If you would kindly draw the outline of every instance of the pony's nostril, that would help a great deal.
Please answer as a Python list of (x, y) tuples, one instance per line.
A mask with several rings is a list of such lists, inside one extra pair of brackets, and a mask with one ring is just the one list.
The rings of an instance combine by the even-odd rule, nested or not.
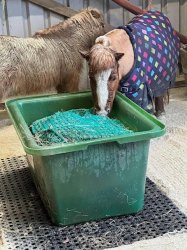
[(97, 113), (97, 109), (95, 107), (93, 110), (95, 114)]

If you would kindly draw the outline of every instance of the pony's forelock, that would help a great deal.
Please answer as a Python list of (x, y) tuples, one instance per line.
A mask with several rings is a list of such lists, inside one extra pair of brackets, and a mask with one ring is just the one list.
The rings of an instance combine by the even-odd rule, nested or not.
[(113, 53), (112, 50), (100, 44), (97, 44), (93, 46), (90, 52), (90, 58), (89, 60), (91, 71), (95, 73), (103, 71), (109, 69), (113, 68), (115, 64), (115, 58)]

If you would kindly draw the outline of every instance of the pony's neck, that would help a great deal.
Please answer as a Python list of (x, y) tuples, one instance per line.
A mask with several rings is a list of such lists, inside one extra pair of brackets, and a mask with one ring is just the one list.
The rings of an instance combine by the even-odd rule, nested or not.
[(127, 75), (133, 66), (134, 64), (134, 52), (132, 44), (130, 40), (130, 38), (126, 32), (127, 31), (125, 31), (121, 29), (116, 29), (106, 34), (110, 41), (110, 47), (114, 50), (118, 52), (124, 53), (124, 55), (119, 61), (119, 77), (120, 81), (125, 75)]

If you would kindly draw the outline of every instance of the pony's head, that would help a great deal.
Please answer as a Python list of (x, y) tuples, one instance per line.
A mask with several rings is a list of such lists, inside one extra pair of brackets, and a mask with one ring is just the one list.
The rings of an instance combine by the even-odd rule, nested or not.
[(94, 107), (97, 114), (105, 116), (109, 114), (112, 108), (113, 103), (115, 95), (119, 85), (120, 78), (118, 70), (119, 66), (118, 62), (125, 53), (119, 53), (115, 51), (110, 48), (110, 43), (109, 38), (105, 36), (97, 37), (95, 44), (89, 52), (81, 52), (82, 56), (87, 59), (89, 66), (89, 75), (91, 88), (94, 101)]

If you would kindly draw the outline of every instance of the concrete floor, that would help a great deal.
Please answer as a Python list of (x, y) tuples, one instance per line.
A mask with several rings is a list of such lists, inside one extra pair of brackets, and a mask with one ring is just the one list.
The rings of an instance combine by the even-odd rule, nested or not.
[[(182, 211), (187, 215), (187, 87), (182, 88), (176, 88), (171, 90), (170, 103), (166, 109), (166, 119), (165, 119), (167, 130), (166, 135), (160, 138), (152, 140), (151, 142), (147, 175), (152, 180), (153, 180)], [(162, 237), (160, 237), (150, 240), (139, 241), (127, 246), (121, 246), (114, 249), (125, 250), (140, 250), (138, 249), (147, 250), (187, 250), (187, 232), (181, 232), (179, 233), (166, 234)], [(25, 154), (21, 144), (12, 124), (11, 126), (0, 128), (0, 158), (4, 158), (21, 155)]]
[(23, 148), (19, 139), (13, 126), (12, 124), (11, 126), (7, 126), (2, 128), (0, 128), (0, 158), (5, 158), (9, 157), (18, 156), (25, 154)]

